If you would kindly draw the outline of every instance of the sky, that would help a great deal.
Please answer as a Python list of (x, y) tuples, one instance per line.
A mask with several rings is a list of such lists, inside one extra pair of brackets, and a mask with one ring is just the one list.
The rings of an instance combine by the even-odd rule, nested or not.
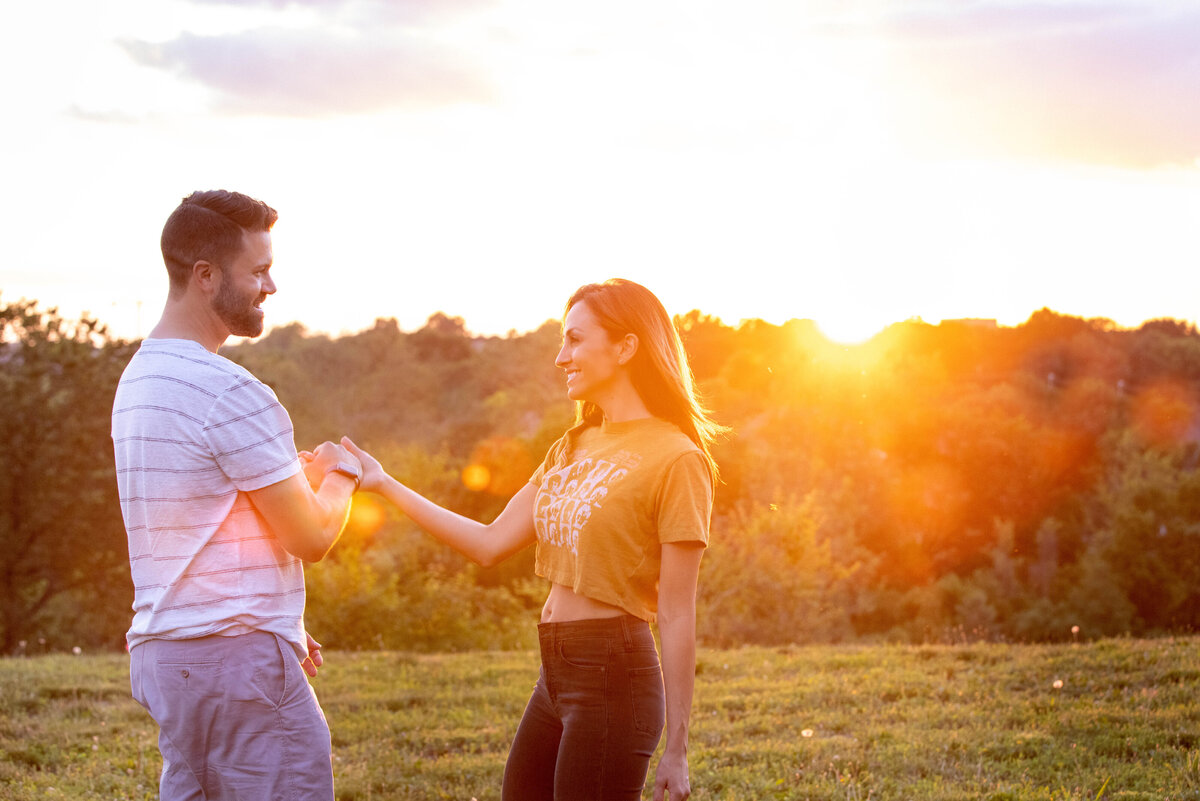
[(1130, 327), (1160, 316), (1196, 322), (1200, 306), (1200, 0), (805, 0), (607, 0), (603, 3), (521, 0), (38, 0), (0, 27), (0, 233), (0, 303), (28, 297), (71, 317), (88, 312), (124, 338), (146, 335), (162, 310), (167, 284), (157, 244), (163, 222), (182, 197), (195, 189), (231, 188), (263, 199), (281, 213), (273, 234), (277, 293), (264, 304), (269, 327), (295, 322), (336, 337), (393, 317), (405, 331), (418, 329), (435, 311), (462, 318), (469, 332), (486, 335), (528, 331), (561, 315), (564, 300), (581, 284), (622, 276), (647, 285), (674, 314), (696, 309), (726, 321), (812, 319), (832, 338), (854, 342), (898, 321), (976, 317), (1014, 326), (1042, 307)]

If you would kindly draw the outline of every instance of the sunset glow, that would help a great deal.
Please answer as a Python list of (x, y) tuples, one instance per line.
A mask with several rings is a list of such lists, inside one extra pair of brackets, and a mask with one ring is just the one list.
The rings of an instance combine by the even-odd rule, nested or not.
[(897, 321), (975, 317), (1016, 325), (1041, 307), (1130, 326), (1158, 316), (1196, 321), (1200, 290), (1200, 112), (1194, 43), (1200, 32), (1200, 2), (1056, 3), (787, 3), (612, 3), (570, 8), (541, 0), (402, 5), (373, 0), (222, 2), (218, 0), (137, 0), (115, 8), (65, 1), (27, 7), (28, 20), (0, 34), (2, 66), (29, 79), (5, 87), (14, 122), (6, 132), (4, 220), (21, 233), (0, 270), (0, 293), (99, 316), (123, 337), (144, 334), (158, 314), (167, 290), (156, 246), (161, 223), (180, 197), (196, 188), (232, 187), (263, 198), (282, 213), (274, 234), (279, 293), (265, 304), (269, 326), (300, 320), (313, 331), (358, 331), (387, 316), (412, 331), (437, 310), (463, 318), (471, 332), (527, 331), (558, 315), (564, 299), (580, 284), (620, 275), (651, 286), (674, 314), (697, 309), (726, 321), (812, 319), (835, 342), (859, 342)]

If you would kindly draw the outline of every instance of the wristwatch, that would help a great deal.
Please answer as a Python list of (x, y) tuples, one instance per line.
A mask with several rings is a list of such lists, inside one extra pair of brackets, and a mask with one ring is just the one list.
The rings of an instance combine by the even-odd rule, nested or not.
[(337, 473), (347, 477), (353, 479), (355, 492), (357, 491), (361, 482), (362, 475), (360, 469), (355, 465), (344, 462), (338, 462), (326, 470), (326, 475), (333, 473)]

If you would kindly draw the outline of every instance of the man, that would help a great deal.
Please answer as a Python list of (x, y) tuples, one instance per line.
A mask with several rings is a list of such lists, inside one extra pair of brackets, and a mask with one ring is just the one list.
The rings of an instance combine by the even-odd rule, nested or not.
[(255, 337), (263, 332), (262, 302), (273, 293), (271, 229), (278, 215), (272, 208), (243, 194), (221, 190), (192, 193), (170, 214), (160, 241), (170, 288), (162, 317), (126, 367), (115, 396), (112, 425), (120, 499), (127, 532), (135, 593), (133, 622), (128, 634), (133, 694), (159, 724), (163, 767), (160, 789), (163, 801), (182, 799), (333, 799), (330, 732), (307, 678), (322, 662), (318, 644), (304, 631), (304, 561), (320, 561), (340, 536), (361, 474), (360, 463), (341, 446), (324, 443), (300, 463), (290, 419), (272, 391), (242, 367), (216, 354), (229, 335)]

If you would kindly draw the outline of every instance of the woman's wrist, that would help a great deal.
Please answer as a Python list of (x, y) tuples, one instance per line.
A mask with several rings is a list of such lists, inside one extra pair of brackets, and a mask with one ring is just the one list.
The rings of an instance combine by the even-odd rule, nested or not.
[(686, 742), (681, 745), (676, 745), (668, 742), (664, 749), (664, 758), (668, 757), (678, 759), (682, 759), (686, 760), (687, 756), (688, 746)]

